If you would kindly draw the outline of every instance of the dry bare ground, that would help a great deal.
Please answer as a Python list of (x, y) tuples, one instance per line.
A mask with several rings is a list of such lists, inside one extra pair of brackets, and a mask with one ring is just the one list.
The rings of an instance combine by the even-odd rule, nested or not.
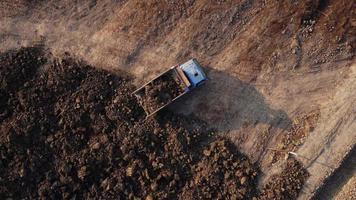
[(259, 184), (263, 185), (271, 175), (279, 172), (285, 153), (271, 151), (269, 148), (286, 151), (295, 151), (310, 173), (310, 177), (304, 187), (300, 199), (310, 199), (326, 179), (342, 162), (343, 158), (354, 148), (356, 141), (356, 64), (355, 60), (356, 12), (354, 1), (306, 0), (275, 1), (263, 0), (221, 1), (196, 0), (176, 1), (105, 0), (101, 1), (43, 1), (5, 0), (0, 3), (0, 50), (4, 51), (8, 49), (40, 43), (49, 47), (58, 55), (68, 52), (81, 58), (93, 65), (108, 69), (123, 69), (135, 74), (137, 86), (148, 80), (171, 65), (182, 62), (191, 57), (196, 57), (207, 70), (209, 80), (206, 85), (176, 104), (171, 110), (188, 115), (193, 114), (210, 124), (222, 134), (227, 134), (236, 145), (253, 160), (259, 163), (264, 174)]

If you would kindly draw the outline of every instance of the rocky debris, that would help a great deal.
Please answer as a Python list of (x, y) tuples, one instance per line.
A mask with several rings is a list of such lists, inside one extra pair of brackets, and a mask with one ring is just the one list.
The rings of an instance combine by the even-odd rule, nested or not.
[(223, 139), (219, 138), (208, 145), (203, 151), (204, 156), (200, 159), (198, 163), (193, 166), (194, 171), (192, 180), (185, 187), (183, 191), (183, 199), (225, 199), (229, 197), (232, 199), (251, 199), (253, 195), (255, 195), (257, 173), (256, 168), (249, 161), (246, 157), (232, 150), (234, 149), (233, 144)]
[(319, 119), (320, 115), (320, 110), (312, 110), (314, 111), (297, 116), (293, 121), (292, 127), (290, 129), (287, 134), (282, 135), (281, 139), (281, 143), (278, 145), (279, 151), (272, 151), (272, 163), (275, 163), (280, 160), (286, 156), (286, 152), (292, 151), (296, 151), (304, 142), (306, 137), (313, 131)]
[[(212, 132), (206, 129), (204, 123), (192, 117), (182, 117), (166, 111), (148, 120), (143, 119), (144, 114), (136, 99), (130, 95), (133, 89), (128, 78), (110, 72), (94, 68), (67, 56), (60, 60), (54, 59), (41, 48), (23, 48), (17, 51), (3, 53), (0, 57), (1, 91), (1, 97), (0, 146), (0, 199), (118, 199), (195, 199), (199, 198), (232, 199), (250, 199), (257, 195), (256, 190), (257, 167), (250, 163), (249, 159), (238, 152), (235, 146), (228, 140), (222, 137), (212, 136)], [(300, 179), (301, 173), (294, 175), (283, 173), (276, 183), (269, 184), (263, 194), (273, 191), (273, 195), (278, 196), (295, 197), (304, 179)], [(285, 188), (285, 192), (275, 193), (280, 187)], [(300, 165), (296, 163), (291, 168), (301, 169)]]
[(303, 185), (309, 174), (299, 162), (292, 158), (288, 160), (286, 165), (281, 174), (279, 174), (271, 178), (271, 181), (267, 183), (263, 190), (258, 199), (263, 200), (267, 200), (271, 199), (282, 200), (297, 199), (298, 195), (301, 190)]

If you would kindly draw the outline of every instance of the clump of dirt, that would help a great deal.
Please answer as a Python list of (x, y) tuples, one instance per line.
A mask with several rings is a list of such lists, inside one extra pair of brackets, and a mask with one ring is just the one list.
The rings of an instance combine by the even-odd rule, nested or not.
[[(133, 199), (189, 199), (206, 198), (223, 199), (227, 198), (250, 199), (257, 196), (256, 188), (257, 168), (244, 155), (240, 154), (230, 141), (220, 136), (213, 136), (204, 123), (192, 117), (187, 118), (163, 111), (154, 118), (144, 120), (144, 112), (135, 98), (130, 95), (133, 88), (128, 77), (103, 70), (96, 69), (66, 55), (62, 60), (54, 59), (41, 48), (35, 48), (23, 48), (17, 51), (3, 53), (0, 58), (1, 90), (1, 97), (0, 150), (0, 198), (29, 199)], [(278, 182), (288, 189), (286, 193), (274, 194), (289, 197), (297, 194), (301, 182), (300, 173), (294, 176), (283, 174)], [(271, 184), (267, 186), (272, 192), (281, 186)], [(291, 170), (300, 169), (298, 164), (293, 164)], [(282, 182), (286, 178), (290, 182)]]
[[(225, 199), (228, 197), (232, 197), (236, 199), (250, 199), (255, 195), (255, 191), (257, 172), (255, 167), (251, 164), (247, 158), (234, 150), (233, 144), (223, 139), (217, 139), (203, 149), (203, 156), (196, 165), (193, 166), (194, 175), (190, 183), (185, 186), (183, 193), (185, 198), (194, 199)], [(219, 188), (216, 190), (212, 189), (214, 188)]]
[(282, 135), (281, 142), (278, 146), (278, 151), (272, 151), (272, 163), (276, 163), (279, 160), (285, 157), (286, 153), (290, 151), (295, 151), (302, 145), (309, 134), (314, 130), (316, 123), (317, 123), (320, 116), (320, 110), (313, 110), (311, 112), (297, 116), (293, 121), (292, 127), (288, 133)]
[(12, 101), (14, 95), (14, 91), (18, 90), (29, 80), (34, 76), (37, 67), (44, 63), (44, 59), (40, 55), (42, 54), (41, 50), (37, 48), (30, 48), (26, 50), (22, 49), (18, 51), (11, 51), (5, 54), (0, 54), (1, 65), (0, 76), (1, 80), (0, 85), (0, 122), (9, 115), (10, 115), (19, 102), (15, 101)]
[(144, 109), (145, 109), (147, 113), (151, 113), (155, 111), (163, 106), (167, 104), (184, 92), (184, 87), (182, 83), (177, 76), (174, 76), (174, 71), (169, 71), (153, 81), (153, 82), (147, 85), (142, 89), (144, 89), (144, 93), (142, 97), (140, 99)]
[(271, 178), (271, 181), (267, 183), (265, 187), (260, 195), (257, 199), (265, 200), (274, 199), (278, 200), (282, 200), (297, 199), (298, 195), (301, 190), (304, 183), (309, 174), (299, 162), (292, 158), (290, 158), (287, 163), (281, 174), (279, 174)]
[(315, 110), (307, 114), (300, 116), (299, 116), (295, 119), (291, 129), (288, 134), (286, 134), (282, 140), (283, 146), (282, 150), (294, 151), (302, 144), (304, 143), (304, 139), (308, 136), (309, 133), (313, 131), (319, 118), (320, 114), (320, 110)]

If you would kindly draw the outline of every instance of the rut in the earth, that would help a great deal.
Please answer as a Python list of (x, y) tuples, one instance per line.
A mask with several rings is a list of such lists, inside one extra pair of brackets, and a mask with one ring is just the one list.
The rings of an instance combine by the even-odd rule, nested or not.
[(33, 199), (89, 199), (198, 199), (202, 198), (217, 199), (248, 199), (273, 197), (277, 199), (288, 199), (296, 197), (307, 175), (304, 169), (295, 161), (290, 161), (284, 173), (277, 177), (275, 182), (269, 183), (260, 195), (256, 188), (258, 168), (250, 162), (248, 158), (237, 151), (236, 147), (228, 140), (222, 137), (214, 136), (213, 132), (206, 129), (204, 123), (193, 118), (182, 117), (166, 111), (151, 119), (144, 121), (144, 113), (135, 98), (130, 95), (133, 89), (129, 78), (119, 74), (93, 68), (68, 56), (60, 60), (54, 58), (42, 48), (32, 47), (3, 53), (0, 57), (0, 195), (1, 199), (11, 198), (16, 199), (26, 198)]

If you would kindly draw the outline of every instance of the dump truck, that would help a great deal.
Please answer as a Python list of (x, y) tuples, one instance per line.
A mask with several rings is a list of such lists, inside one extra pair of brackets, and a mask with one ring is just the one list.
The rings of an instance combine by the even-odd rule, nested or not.
[(195, 88), (203, 84), (207, 79), (205, 74), (202, 68), (196, 59), (192, 59), (180, 65), (176, 65), (170, 68), (154, 78), (133, 92), (133, 95), (137, 98), (139, 103), (145, 111), (147, 118), (153, 115), (181, 97), (191, 91)]

